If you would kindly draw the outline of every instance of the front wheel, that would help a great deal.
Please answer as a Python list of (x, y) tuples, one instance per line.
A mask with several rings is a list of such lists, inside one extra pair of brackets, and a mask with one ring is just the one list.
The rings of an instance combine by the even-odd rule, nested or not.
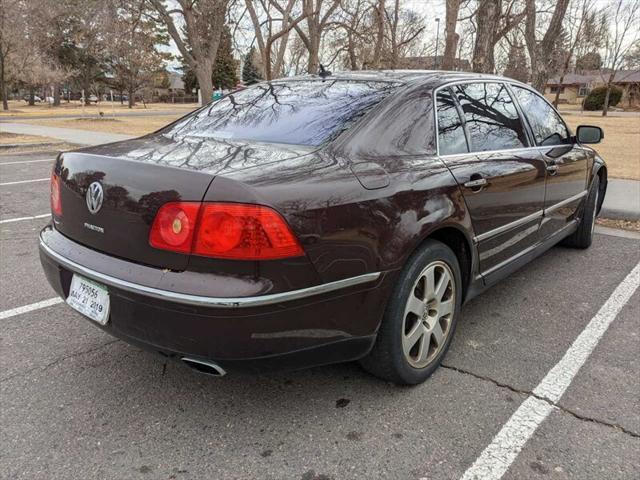
[(428, 240), (418, 251), (414, 253), (401, 273), (387, 308), (372, 351), (360, 363), (369, 372), (381, 378), (395, 383), (408, 385), (420, 383), (427, 379), (439, 365), (449, 346), (454, 333), (461, 304), (462, 290), (460, 269), (457, 258), (451, 249), (442, 243), (434, 240)]

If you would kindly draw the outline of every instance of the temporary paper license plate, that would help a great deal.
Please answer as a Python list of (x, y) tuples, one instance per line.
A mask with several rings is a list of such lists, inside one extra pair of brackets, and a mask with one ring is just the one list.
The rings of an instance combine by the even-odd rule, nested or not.
[(110, 301), (108, 292), (106, 288), (92, 281), (75, 274), (74, 273), (71, 284), (69, 295), (66, 300), (69, 305), (77, 311), (103, 325), (108, 322)]

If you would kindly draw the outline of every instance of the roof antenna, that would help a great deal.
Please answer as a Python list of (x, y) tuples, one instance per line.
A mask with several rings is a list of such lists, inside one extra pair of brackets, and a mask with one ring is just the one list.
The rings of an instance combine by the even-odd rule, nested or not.
[(323, 80), (332, 75), (332, 72), (328, 70), (321, 64), (319, 64), (319, 72), (318, 74)]

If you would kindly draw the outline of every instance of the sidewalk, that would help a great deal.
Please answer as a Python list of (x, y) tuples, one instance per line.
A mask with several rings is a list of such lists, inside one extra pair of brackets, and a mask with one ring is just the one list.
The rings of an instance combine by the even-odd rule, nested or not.
[[(78, 118), (87, 118), (91, 119), (100, 118), (99, 112), (92, 111), (84, 115), (76, 113), (61, 113), (26, 115), (4, 115), (0, 116), (0, 123), (10, 122), (17, 120), (55, 119)], [(180, 115), (185, 115), (193, 110), (182, 109), (180, 110), (165, 110), (143, 111), (135, 111), (129, 112), (118, 111), (114, 113), (109, 110), (104, 111), (104, 118), (133, 117), (150, 117), (157, 116)]]
[(634, 220), (640, 220), (640, 181), (610, 178), (608, 181), (608, 185), (604, 203), (601, 210), (600, 217), (604, 218)]
[(85, 146), (97, 145), (125, 140), (135, 137), (127, 135), (84, 130), (55, 127), (17, 123), (10, 123), (0, 122), (0, 132), (42, 136), (59, 139), (69, 143)]

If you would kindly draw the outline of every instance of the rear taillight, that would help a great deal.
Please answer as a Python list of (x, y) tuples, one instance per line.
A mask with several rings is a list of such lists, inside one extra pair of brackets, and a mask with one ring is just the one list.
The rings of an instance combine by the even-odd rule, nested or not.
[(60, 178), (54, 173), (52, 173), (50, 185), (50, 200), (52, 213), (57, 216), (62, 216), (62, 206), (60, 188)]
[(183, 253), (191, 253), (191, 251), (196, 224), (200, 207), (200, 203), (190, 202), (172, 202), (162, 206), (157, 213), (152, 226), (149, 241), (152, 247)]
[(153, 247), (173, 251), (211, 257), (247, 260), (265, 260), (301, 256), (304, 252), (297, 239), (282, 216), (269, 207), (257, 205), (226, 203), (213, 203), (175, 202), (163, 205), (158, 212), (151, 229), (150, 243)]
[(257, 205), (217, 203), (204, 203), (194, 244), (193, 253), (199, 255), (226, 258), (255, 260), (284, 258), (304, 255), (299, 243), (286, 222), (277, 212), (270, 208)]

